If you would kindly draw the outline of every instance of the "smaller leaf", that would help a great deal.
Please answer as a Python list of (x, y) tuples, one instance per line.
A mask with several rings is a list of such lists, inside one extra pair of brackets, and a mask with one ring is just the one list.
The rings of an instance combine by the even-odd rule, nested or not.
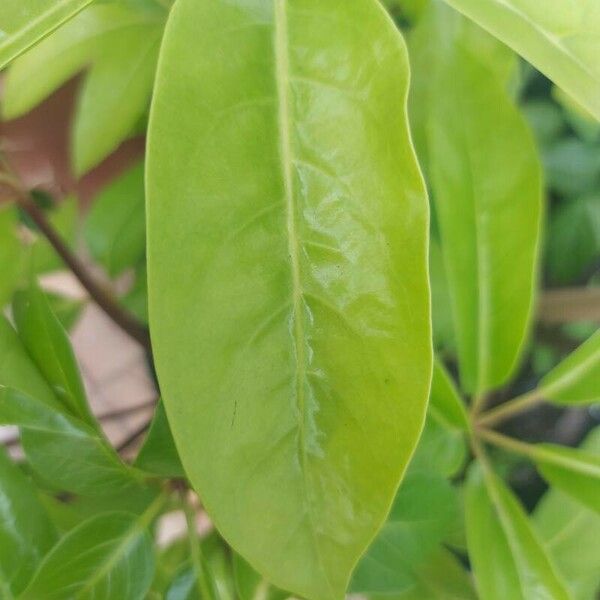
[(140, 162), (117, 178), (98, 195), (87, 218), (84, 231), (86, 241), (92, 255), (106, 270), (110, 276), (118, 275), (127, 268), (137, 265), (143, 258), (145, 250), (144, 171), (144, 163)]
[(424, 563), (450, 530), (458, 512), (458, 502), (453, 488), (444, 478), (433, 473), (420, 471), (409, 473), (400, 488), (387, 521), (373, 543), (359, 563), (354, 573), (351, 585), (351, 591), (390, 594), (402, 592), (415, 584), (414, 570)]
[(147, 530), (156, 513), (157, 504), (155, 504), (139, 518), (125, 513), (108, 513), (92, 518), (74, 529), (61, 540), (46, 557), (32, 581), (19, 600), (39, 600), (46, 597), (55, 600), (69, 600), (73, 598), (100, 598), (142, 600), (150, 587), (154, 571), (154, 560), (151, 539)]
[(600, 514), (600, 455), (594, 454), (581, 449), (568, 448), (549, 444), (538, 444), (532, 447), (531, 455), (543, 477), (551, 484)]
[(23, 254), (21, 243), (17, 236), (18, 220), (18, 212), (12, 204), (0, 205), (0, 273), (2, 274), (0, 278), (0, 310), (6, 305), (18, 283), (22, 272)]
[(440, 361), (436, 359), (434, 366), (431, 390), (430, 395), (430, 411), (436, 415), (437, 420), (441, 422), (449, 428), (454, 428), (465, 432), (469, 430), (469, 421), (465, 406), (455, 385), (450, 375)]
[(32, 359), (53, 389), (56, 396), (60, 399), (72, 414), (93, 427), (98, 428), (97, 422), (90, 411), (76, 359), (64, 328), (52, 312), (45, 296), (33, 280), (27, 290), (16, 294), (13, 303), (13, 312), (19, 336)]
[(9, 598), (21, 592), (30, 579), (39, 562), (54, 543), (56, 538), (56, 531), (38, 497), (35, 487), (17, 466), (10, 459), (0, 445), (0, 598)]
[(236, 553), (233, 553), (233, 566), (236, 590), (239, 600), (283, 600), (289, 597), (289, 594), (278, 589), (271, 585), (258, 573), (253, 568), (248, 562)]
[(0, 69), (4, 68), (7, 64), (25, 51), (30, 47), (74, 16), (93, 0), (63, 0), (59, 2), (55, 0), (3, 0), (0, 10)]
[(96, 496), (125, 493), (133, 487), (137, 488), (141, 482), (141, 477), (137, 472), (123, 464), (118, 456), (102, 436), (88, 425), (65, 413), (52, 408), (38, 400), (6, 387), (0, 387), (0, 424), (15, 425), (21, 428), (24, 450), (31, 465), (43, 480), (60, 489), (77, 493)]
[(149, 431), (136, 459), (134, 465), (138, 469), (164, 477), (174, 478), (186, 476), (178, 454), (162, 401), (160, 401), (157, 406)]
[(589, 404), (600, 400), (600, 329), (542, 379), (539, 386), (539, 395), (557, 404)]
[(555, 600), (569, 600), (569, 595), (535, 533), (523, 508), (497, 475), (488, 468), (475, 463), (471, 469), (467, 483), (466, 508), (467, 539), (471, 562), (476, 579), (476, 586), (482, 600), (505, 600), (509, 598), (529, 599), (544, 598)]

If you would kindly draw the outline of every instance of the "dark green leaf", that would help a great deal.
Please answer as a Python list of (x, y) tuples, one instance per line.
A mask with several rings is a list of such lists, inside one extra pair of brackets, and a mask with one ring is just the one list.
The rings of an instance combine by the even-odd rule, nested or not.
[(233, 565), (236, 590), (239, 600), (285, 600), (289, 595), (285, 592), (281, 591), (271, 585), (265, 580), (254, 570), (250, 564), (237, 554), (233, 554)]
[(3, 309), (10, 299), (21, 277), (23, 264), (23, 253), (21, 243), (17, 236), (18, 228), (18, 212), (12, 204), (0, 205), (0, 310)]
[(42, 558), (55, 542), (56, 532), (38, 497), (35, 487), (10, 459), (0, 445), (0, 599), (9, 600), (23, 590)]
[[(171, 12), (162, 50), (150, 124), (147, 166), (150, 317), (157, 369), (167, 412), (186, 472), (223, 537), (271, 582), (310, 599), (327, 600), (340, 598), (354, 565), (383, 522), (423, 425), (431, 364), (430, 327), (426, 261), (427, 213), (425, 192), (409, 138), (405, 109), (408, 81), (407, 54), (400, 34), (377, 0), (354, 0), (351, 11), (337, 0), (178, 1)], [(253, 519), (239, 519), (241, 509)]]

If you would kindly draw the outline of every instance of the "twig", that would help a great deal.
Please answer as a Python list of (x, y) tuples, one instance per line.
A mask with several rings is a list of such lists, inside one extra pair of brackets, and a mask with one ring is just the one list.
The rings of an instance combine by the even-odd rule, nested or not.
[(567, 288), (545, 291), (541, 297), (538, 309), (538, 320), (548, 324), (557, 324), (581, 321), (591, 321), (600, 322), (600, 289), (591, 287), (582, 288)]
[(135, 430), (124, 440), (115, 448), (119, 454), (128, 448), (141, 436), (149, 429), (152, 420), (148, 420)]
[(508, 419), (517, 414), (534, 406), (543, 400), (541, 390), (536, 389), (517, 397), (499, 406), (480, 415), (476, 422), (480, 425), (491, 426)]
[(83, 263), (68, 247), (32, 199), (27, 191), (21, 187), (20, 183), (13, 177), (4, 175), (1, 179), (2, 183), (8, 186), (14, 194), (14, 198), (17, 203), (28, 215), (34, 222), (56, 252), (73, 273), (95, 302), (121, 329), (138, 342), (149, 352), (151, 352), (150, 336), (147, 327), (122, 307), (110, 291), (96, 281), (90, 274)]

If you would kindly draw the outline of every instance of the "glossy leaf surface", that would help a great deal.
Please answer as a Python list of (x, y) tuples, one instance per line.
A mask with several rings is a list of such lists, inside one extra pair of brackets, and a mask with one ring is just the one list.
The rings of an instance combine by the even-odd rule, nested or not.
[(478, 23), (514, 49), (567, 92), (598, 119), (600, 119), (600, 65), (597, 58), (600, 53), (600, 5), (592, 0), (575, 0), (566, 3), (561, 0), (549, 0), (545, 2), (534, 0), (445, 0), (451, 5)]
[(398, 30), (375, 0), (356, 0), (351, 11), (335, 0), (255, 0), (248, 2), (182, 0), (173, 7), (165, 36), (151, 117), (147, 168), (150, 319), (159, 379), (169, 419), (184, 466), (215, 524), (230, 544), (272, 583), (310, 599), (340, 599), (356, 561), (383, 522), (422, 427), (431, 368), (429, 309), (426, 270), (427, 212), (425, 192), (409, 138), (405, 108), (408, 79), (407, 54)]
[(351, 591), (359, 592), (395, 594), (415, 586), (418, 582), (413, 572), (421, 567), (434, 552), (450, 529), (458, 511), (458, 502), (452, 486), (440, 476), (426, 472), (411, 472), (406, 477), (398, 493), (388, 520), (375, 540), (361, 560), (353, 576)]
[(3, 0), (0, 10), (0, 69), (41, 39), (67, 21), (92, 2), (92, 0)]
[(600, 400), (600, 329), (541, 380), (539, 385), (540, 393), (545, 398), (559, 404), (586, 404), (595, 402)]
[(537, 597), (552, 600), (569, 600), (569, 594), (537, 537), (522, 506), (496, 474), (488, 470), (484, 471), (478, 463), (470, 471), (466, 493), (466, 518), (469, 555), (476, 579), (476, 587), (482, 600), (529, 600)]
[(74, 598), (93, 598), (97, 600), (113, 600), (117, 599), (142, 600), (150, 586), (153, 577), (154, 563), (151, 539), (147, 531), (148, 524), (147, 513), (140, 518), (124, 513), (106, 513), (85, 522), (63, 537), (47, 556), (32, 581), (20, 598), (24, 600), (70, 600)]
[(38, 497), (34, 486), (8, 456), (4, 449), (0, 447), (0, 597), (9, 600), (23, 590), (40, 561), (55, 542), (56, 532)]

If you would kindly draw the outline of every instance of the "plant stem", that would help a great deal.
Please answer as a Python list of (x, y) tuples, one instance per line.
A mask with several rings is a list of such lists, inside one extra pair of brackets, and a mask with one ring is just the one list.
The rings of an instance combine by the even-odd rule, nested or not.
[(4, 175), (0, 180), (11, 189), (15, 196), (16, 202), (31, 218), (59, 256), (85, 289), (94, 301), (112, 321), (116, 323), (122, 330), (139, 343), (149, 352), (151, 352), (150, 336), (147, 327), (122, 307), (112, 293), (96, 281), (79, 258), (71, 251), (29, 195), (14, 178)]
[(539, 403), (543, 400), (541, 389), (534, 389), (532, 391), (517, 397), (491, 410), (485, 412), (479, 417), (477, 421), (479, 425), (483, 425), (489, 427), (505, 420)]
[(183, 502), (184, 510), (186, 518), (188, 534), (188, 538), (190, 547), (193, 568), (196, 578), (197, 588), (200, 594), (201, 600), (216, 600), (215, 596), (209, 584), (206, 579), (206, 574), (204, 568), (204, 561), (198, 535), (196, 523), (196, 513), (184, 497)]
[(532, 458), (535, 453), (535, 447), (530, 444), (509, 437), (494, 431), (482, 428), (477, 431), (481, 437), (481, 438), (497, 446), (518, 454)]

